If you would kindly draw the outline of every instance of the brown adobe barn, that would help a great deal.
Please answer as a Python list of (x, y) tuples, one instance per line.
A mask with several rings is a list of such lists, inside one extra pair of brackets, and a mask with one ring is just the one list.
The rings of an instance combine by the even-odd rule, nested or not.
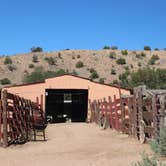
[(47, 117), (53, 119), (53, 121), (57, 122), (60, 120), (65, 121), (66, 118), (71, 119), (71, 121), (83, 122), (87, 120), (88, 104), (88, 100), (95, 100), (102, 99), (109, 96), (113, 98), (114, 94), (119, 99), (119, 92), (126, 95), (130, 95), (130, 91), (126, 89), (120, 88), (116, 86), (112, 86), (105, 84), (101, 84), (78, 76), (68, 75), (60, 76), (49, 78), (42, 82), (27, 84), (12, 86), (4, 88), (10, 93), (15, 94), (35, 102), (37, 97), (42, 99), (42, 105)]

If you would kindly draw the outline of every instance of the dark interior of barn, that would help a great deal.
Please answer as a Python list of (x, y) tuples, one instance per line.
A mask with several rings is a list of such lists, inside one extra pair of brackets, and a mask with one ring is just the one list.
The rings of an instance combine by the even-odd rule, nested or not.
[(87, 118), (88, 102), (88, 90), (82, 89), (46, 89), (46, 101), (45, 105), (46, 111), (46, 116), (49, 121), (53, 123), (68, 122), (66, 121), (77, 122), (85, 122)]

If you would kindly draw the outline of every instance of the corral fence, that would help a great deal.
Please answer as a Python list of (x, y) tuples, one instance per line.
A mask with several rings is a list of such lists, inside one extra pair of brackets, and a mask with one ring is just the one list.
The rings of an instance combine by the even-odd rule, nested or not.
[(132, 95), (127, 96), (119, 95), (122, 97), (118, 98), (114, 97), (115, 98), (108, 97), (108, 99), (90, 101), (91, 117), (91, 121), (96, 123), (103, 129), (109, 127), (118, 131), (128, 134), (137, 138), (143, 143), (147, 140), (155, 138), (159, 135), (160, 129), (166, 125), (166, 90), (149, 90), (144, 86), (135, 87)]
[(0, 105), (0, 146), (7, 147), (8, 145), (15, 144), (21, 144), (27, 142), (27, 141), (36, 140), (37, 132), (40, 131), (42, 132), (42, 136), (43, 136), (45, 141), (45, 130), (46, 126), (44, 113), (42, 107), (42, 102), (40, 105), (38, 97), (36, 103), (13, 94), (9, 93), (5, 90), (1, 92)]

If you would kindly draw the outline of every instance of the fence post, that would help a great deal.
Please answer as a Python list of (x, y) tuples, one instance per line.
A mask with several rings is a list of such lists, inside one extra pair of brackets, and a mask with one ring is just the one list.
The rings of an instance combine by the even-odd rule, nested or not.
[(8, 146), (8, 135), (7, 131), (8, 133), (7, 128), (7, 90), (4, 90), (2, 93), (1, 100), (2, 98), (2, 103), (3, 115), (2, 113), (3, 121), (2, 119), (3, 123), (3, 146), (6, 147)]

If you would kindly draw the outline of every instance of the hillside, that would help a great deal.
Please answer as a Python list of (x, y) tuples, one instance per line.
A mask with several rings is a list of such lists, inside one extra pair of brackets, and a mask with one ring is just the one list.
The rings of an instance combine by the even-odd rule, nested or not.
[[(156, 68), (166, 68), (166, 51), (162, 50), (163, 51), (127, 51), (128, 55), (124, 55), (126, 51), (106, 49), (96, 51), (92, 50), (67, 50), (52, 52), (34, 52), (25, 54), (21, 54), (12, 56), (9, 56), (12, 62), (6, 62), (6, 56), (0, 56), (0, 80), (7, 78), (10, 80), (12, 85), (19, 84), (23, 83), (23, 78), (29, 75), (34, 71), (36, 67), (43, 66), (45, 71), (56, 71), (63, 68), (66, 72), (70, 73), (77, 74), (82, 77), (89, 78), (92, 73), (93, 73), (95, 69), (99, 77), (95, 79), (95, 75), (94, 77), (94, 81), (99, 81), (103, 82), (102, 77), (105, 83), (112, 84), (114, 80), (118, 80), (120, 74), (124, 73), (126, 70), (135, 71), (141, 68), (148, 66)], [(117, 61), (120, 58), (124, 58), (127, 64), (118, 64)], [(154, 61), (150, 60), (154, 54), (158, 56)], [(6, 84), (2, 85), (3, 84), (1, 81), (0, 87), (6, 86)], [(76, 63), (79, 61), (83, 62), (81, 65)], [(76, 64), (78, 65), (76, 68)]]

